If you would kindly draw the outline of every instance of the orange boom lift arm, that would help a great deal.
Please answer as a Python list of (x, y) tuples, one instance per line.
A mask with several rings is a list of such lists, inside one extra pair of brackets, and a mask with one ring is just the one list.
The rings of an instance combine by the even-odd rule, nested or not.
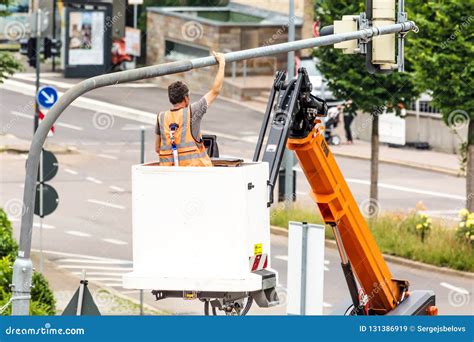
[(432, 291), (415, 291), (408, 295), (408, 281), (394, 279), (344, 178), (324, 138), (324, 129), (320, 124), (319, 118), (327, 115), (327, 105), (325, 101), (316, 97), (311, 94), (311, 84), (305, 68), (301, 68), (296, 79), (285, 82), (285, 72), (278, 72), (271, 91), (253, 160), (259, 161), (270, 120), (271, 123), (262, 160), (269, 163), (270, 175), (268, 184), (270, 188), (269, 206), (273, 201), (273, 192), (285, 147), (294, 151), (311, 188), (311, 194), (318, 207), (324, 222), (332, 227), (341, 259), (341, 264), (349, 289), (352, 305), (346, 313), (360, 315), (403, 314), (407, 315), (422, 314), (432, 314), (436, 312), (435, 297)]

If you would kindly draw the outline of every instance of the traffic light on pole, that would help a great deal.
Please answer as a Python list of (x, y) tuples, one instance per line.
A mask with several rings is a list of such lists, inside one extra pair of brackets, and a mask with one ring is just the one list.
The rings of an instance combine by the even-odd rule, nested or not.
[(36, 59), (38, 56), (37, 57), (36, 44), (36, 39), (38, 39), (34, 37), (30, 37), (28, 40), (27, 45), (27, 50), (28, 64), (33, 67), (36, 67)]
[[(396, 66), (396, 34), (391, 34), (387, 35), (379, 36), (373, 38), (368, 48), (367, 61), (368, 66), (372, 66), (376, 72), (387, 73), (391, 72)], [(367, 3), (367, 18), (372, 21), (372, 26), (382, 27), (383, 26), (392, 25), (396, 23), (396, 0), (369, 0)]]

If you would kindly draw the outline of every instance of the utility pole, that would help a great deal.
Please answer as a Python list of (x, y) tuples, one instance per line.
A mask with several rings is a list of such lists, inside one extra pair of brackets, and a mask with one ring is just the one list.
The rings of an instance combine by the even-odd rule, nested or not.
[[(53, 0), (53, 7), (52, 12), (53, 10), (52, 19), (52, 37), (53, 41), (56, 41), (56, 24), (57, 16), (56, 18), (57, 4), (57, 0)], [(53, 55), (52, 58), (52, 71), (55, 72), (55, 55)]]
[[(35, 15), (36, 22), (35, 23), (35, 29), (36, 45), (35, 49), (36, 61), (36, 90), (35, 94), (37, 94), (39, 90), (40, 86), (40, 56), (41, 40), (40, 42), (41, 34), (41, 18), (42, 20), (41, 10), (39, 6), (39, 2), (38, 0)], [(39, 124), (39, 116), (40, 110), (39, 105), (37, 99), (35, 102), (34, 132), (36, 132)]]
[[(294, 160), (294, 156), (292, 151), (287, 150), (285, 153), (285, 201), (293, 202), (295, 197), (294, 181), (293, 172)], [(289, 11), (288, 34), (288, 42), (293, 42), (295, 39), (295, 7), (294, 0), (289, 0)], [(287, 70), (288, 80), (292, 80), (295, 75), (295, 51), (288, 52)]]

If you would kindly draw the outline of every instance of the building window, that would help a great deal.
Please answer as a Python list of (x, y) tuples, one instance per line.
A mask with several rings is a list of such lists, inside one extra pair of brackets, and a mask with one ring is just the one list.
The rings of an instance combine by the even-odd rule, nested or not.
[(183, 43), (178, 43), (173, 41), (165, 40), (165, 57), (175, 60), (184, 59), (205, 57), (209, 56), (209, 50), (204, 48), (194, 46)]
[[(439, 113), (439, 110), (432, 106), (432, 102), (430, 101), (419, 101), (419, 106), (421, 114), (422, 113), (435, 113), (433, 114)], [(413, 102), (412, 105), (412, 110), (416, 111), (416, 102)]]

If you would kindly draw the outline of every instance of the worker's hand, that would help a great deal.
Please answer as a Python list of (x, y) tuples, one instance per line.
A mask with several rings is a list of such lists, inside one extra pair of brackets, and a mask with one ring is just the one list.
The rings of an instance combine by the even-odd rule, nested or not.
[(225, 58), (224, 54), (213, 51), (212, 52), (212, 53), (219, 65), (220, 65), (224, 66), (225, 64)]

